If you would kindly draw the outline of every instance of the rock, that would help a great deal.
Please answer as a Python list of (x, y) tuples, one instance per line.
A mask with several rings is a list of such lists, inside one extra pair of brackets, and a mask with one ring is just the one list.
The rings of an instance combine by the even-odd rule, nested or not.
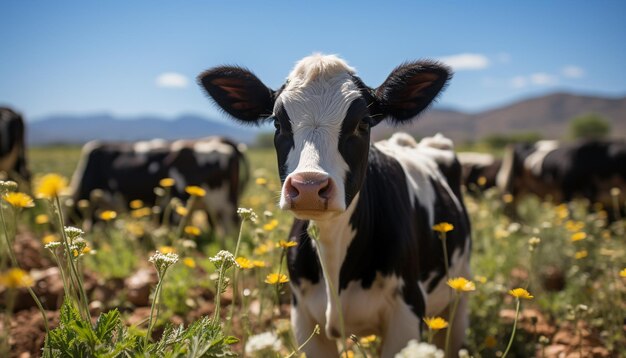
[(156, 285), (158, 281), (157, 275), (155, 270), (151, 268), (144, 268), (139, 270), (125, 280), (125, 285), (127, 289), (127, 300), (136, 306), (146, 306), (150, 305), (150, 294), (152, 290)]

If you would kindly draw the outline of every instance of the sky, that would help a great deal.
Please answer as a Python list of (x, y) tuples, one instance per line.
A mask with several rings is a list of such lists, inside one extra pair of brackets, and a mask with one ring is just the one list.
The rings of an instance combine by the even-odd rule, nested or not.
[(120, 116), (157, 115), (171, 118), (183, 114), (199, 114), (218, 119), (224, 117), (207, 99), (194, 79), (204, 70), (217, 65), (236, 64), (249, 68), (270, 87), (278, 89), (297, 60), (316, 52), (341, 55), (354, 68), (367, 85), (375, 87), (382, 83), (393, 68), (405, 61), (426, 58), (441, 60), (454, 68), (455, 75), (437, 106), (473, 112), (492, 108), (522, 99), (559, 91), (616, 97), (626, 96), (626, 20), (626, 1), (452, 1), (204, 1), (196, 0), (70, 1), (2, 0), (0, 4), (0, 105), (8, 105), (22, 112), (28, 120), (59, 114), (108, 113)]

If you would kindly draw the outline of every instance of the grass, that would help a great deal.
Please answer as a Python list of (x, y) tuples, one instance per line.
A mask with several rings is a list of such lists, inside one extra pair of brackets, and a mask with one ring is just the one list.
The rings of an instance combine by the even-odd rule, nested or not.
[[(589, 354), (592, 347), (600, 347), (613, 356), (626, 355), (623, 323), (626, 298), (626, 279), (620, 277), (619, 272), (626, 267), (626, 243), (623, 222), (608, 224), (602, 211), (588, 212), (586, 202), (557, 206), (531, 198), (522, 201), (513, 215), (509, 215), (497, 191), (493, 190), (478, 197), (466, 197), (466, 203), (472, 219), (473, 235), (472, 279), (476, 284), (476, 291), (470, 293), (470, 328), (467, 334), (467, 346), (473, 357), (492, 357), (501, 355), (510, 343), (508, 357), (541, 356), (548, 344), (563, 344), (569, 352)], [(208, 260), (221, 249), (206, 226), (200, 225), (202, 232), (199, 237), (177, 237), (175, 227), (159, 227), (149, 218), (134, 218), (123, 212), (112, 222), (97, 225), (84, 235), (87, 243), (96, 252), (83, 258), (80, 268), (105, 281), (123, 280), (140, 268), (149, 267), (148, 258), (158, 247), (171, 246), (182, 259), (170, 269), (162, 287), (160, 304), (157, 308), (156, 327), (163, 327), (169, 321), (197, 322), (190, 332), (165, 331), (167, 337), (187, 335), (199, 341), (216, 339), (223, 344), (235, 344), (228, 336), (234, 336), (241, 341), (232, 347), (240, 353), (247, 342), (255, 342), (256, 336), (270, 331), (280, 344), (258, 349), (253, 356), (289, 355), (297, 350), (287, 323), (288, 313), (276, 300), (288, 302), (288, 284), (271, 285), (264, 282), (269, 273), (287, 272), (282, 262), (282, 249), (275, 247), (279, 240), (287, 238), (291, 216), (276, 209), (279, 187), (274, 149), (249, 150), (248, 157), (252, 167), (252, 177), (239, 206), (253, 208), (259, 217), (256, 223), (245, 223), (239, 255), (257, 263), (253, 268), (242, 268), (235, 274), (218, 275), (216, 267)], [(211, 337), (196, 336), (195, 327), (208, 327), (209, 323), (195, 319), (206, 305), (215, 302), (217, 280), (221, 277), (230, 288), (236, 276), (238, 289), (237, 302), (241, 307), (233, 317), (226, 308), (222, 310), (220, 332), (213, 332)], [(34, 174), (56, 172), (70, 178), (80, 154), (80, 148), (68, 146), (29, 148), (30, 166)], [(375, 356), (381, 340), (363, 337), (348, 341), (348, 347), (355, 356)], [(128, 292), (121, 288), (104, 302), (105, 311), (117, 307), (121, 310), (120, 322), (127, 320), (134, 306), (125, 299)], [(516, 302), (507, 292), (515, 287), (522, 287), (534, 294), (534, 299), (524, 302), (519, 311), (519, 321), (515, 320)], [(34, 231), (40, 239), (55, 229), (32, 223), (35, 215), (22, 215), (20, 230)], [(154, 340), (150, 349), (174, 350), (175, 346)], [(126, 334), (146, 332), (145, 322), (129, 328)], [(228, 249), (234, 253), (236, 236), (228, 239)], [(222, 301), (232, 301), (232, 293), (227, 289)], [(581, 237), (584, 232), (584, 240), (572, 240), (573, 236)], [(46, 211), (40, 203), (34, 210)], [(111, 315), (109, 320), (117, 322), (117, 316)], [(106, 349), (96, 344), (93, 349)], [(61, 336), (55, 335), (57, 345)], [(118, 346), (126, 343), (115, 341)]]

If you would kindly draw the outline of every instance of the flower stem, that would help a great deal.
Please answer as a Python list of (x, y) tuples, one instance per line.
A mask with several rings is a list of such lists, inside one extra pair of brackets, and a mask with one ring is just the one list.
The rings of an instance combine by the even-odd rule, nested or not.
[(223, 279), (224, 273), (225, 262), (222, 262), (220, 266), (219, 272), (217, 289), (216, 296), (215, 310), (214, 317), (214, 323), (217, 323), (219, 319), (220, 315), (220, 305), (222, 289)]
[(455, 314), (460, 300), (461, 295), (460, 293), (456, 293), (455, 295), (455, 299), (451, 313), (449, 317), (448, 316), (449, 321), (449, 325), (447, 329), (446, 328), (445, 347), (445, 355), (446, 357), (450, 357), (451, 355), (449, 351), (450, 335), (453, 327)]
[(320, 329), (319, 325), (316, 325), (310, 336), (308, 337), (306, 341), (301, 344), (298, 348), (286, 357), (286, 358), (290, 358), (301, 351), (304, 346), (306, 346), (313, 337), (313, 336), (318, 334), (320, 333)]
[[(232, 302), (230, 306), (226, 330), (225, 328), (225, 332), (229, 332), (232, 322), (232, 318), (234, 314), (234, 309), (237, 301), (238, 295), (238, 287), (239, 269), (237, 265), (235, 265), (233, 275), (233, 295)], [(234, 258), (237, 259), (241, 241), (244, 224), (245, 220), (241, 221), (239, 233), (234, 254)]]
[(442, 243), (443, 252), (445, 269), (446, 275), (446, 280), (450, 280), (449, 270), (449, 266), (447, 249), (446, 234), (445, 232), (441, 232), (440, 235), (440, 239)]
[(510, 350), (511, 347), (513, 342), (516, 331), (516, 329), (518, 318), (520, 307), (520, 300), (518, 297), (516, 300), (516, 310), (514, 323), (512, 333), (506, 349), (501, 358), (505, 358)]
[(155, 308), (159, 303), (162, 286), (164, 279), (165, 274), (167, 270), (167, 266), (163, 271), (163, 273), (159, 272), (159, 280), (156, 287), (154, 294), (153, 301), (151, 307), (149, 319), (148, 324), (148, 330), (145, 337), (144, 342), (144, 348), (146, 347), (149, 341), (153, 327), (154, 321), (159, 317), (154, 317), (154, 312)]

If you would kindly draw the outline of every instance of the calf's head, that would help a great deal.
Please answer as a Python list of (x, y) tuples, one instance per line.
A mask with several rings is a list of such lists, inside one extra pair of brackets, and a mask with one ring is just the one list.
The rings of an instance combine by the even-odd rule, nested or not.
[(382, 85), (375, 89), (366, 86), (347, 63), (335, 56), (313, 55), (299, 61), (289, 75), (284, 85), (278, 90), (270, 89), (248, 70), (240, 67), (225, 66), (209, 69), (198, 76), (198, 81), (220, 108), (240, 122), (256, 124), (271, 120), (276, 128), (274, 142), (277, 153), (279, 173), (282, 183), (280, 202), (281, 209), (290, 210), (301, 219), (323, 219), (345, 211), (361, 188), (367, 167), (371, 128), (383, 120), (400, 123), (412, 120), (432, 102), (451, 77), (451, 73), (447, 67), (432, 61), (422, 61), (406, 63), (394, 69)]

